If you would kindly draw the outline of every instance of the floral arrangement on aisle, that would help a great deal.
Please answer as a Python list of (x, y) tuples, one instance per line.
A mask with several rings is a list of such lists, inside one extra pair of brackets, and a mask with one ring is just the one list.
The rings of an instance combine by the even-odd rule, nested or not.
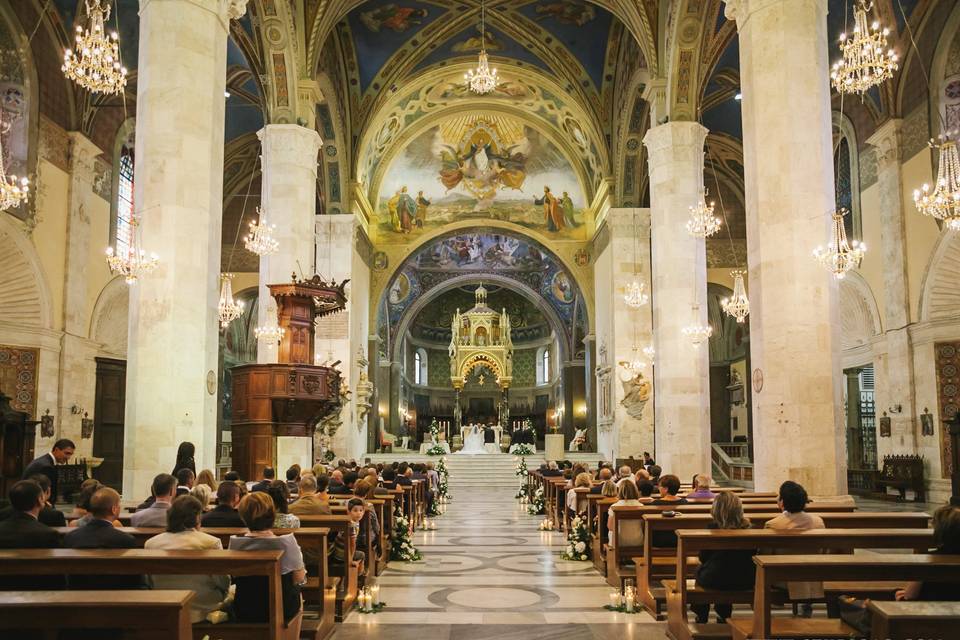
[(584, 520), (579, 514), (570, 522), (570, 530), (567, 536), (567, 548), (562, 552), (561, 557), (565, 560), (584, 561), (590, 559), (590, 535)]
[(441, 455), (445, 455), (447, 452), (441, 443), (437, 442), (426, 451), (426, 454), (433, 456)]
[(523, 457), (524, 456), (534, 455), (535, 452), (525, 443), (517, 444), (512, 453), (515, 455)]
[(525, 457), (520, 456), (515, 470), (515, 474), (520, 480), (520, 484), (515, 498), (523, 498), (527, 497), (528, 490), (527, 477), (529, 473), (525, 458)]
[(395, 512), (393, 536), (392, 537), (391, 560), (410, 562), (421, 560), (422, 556), (418, 550), (411, 544), (409, 522), (405, 515), (399, 509)]
[(543, 487), (537, 487), (530, 501), (527, 511), (529, 515), (539, 515), (545, 513), (545, 503)]
[(449, 501), (451, 498), (449, 491), (449, 472), (447, 467), (445, 458), (441, 458), (438, 463), (436, 469), (438, 473), (439, 477), (437, 497), (443, 502)]

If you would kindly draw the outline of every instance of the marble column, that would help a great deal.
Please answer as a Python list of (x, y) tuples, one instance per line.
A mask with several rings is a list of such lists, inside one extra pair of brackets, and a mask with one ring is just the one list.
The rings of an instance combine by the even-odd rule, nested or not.
[(650, 179), (651, 225), (652, 247), (651, 251), (653, 328), (655, 349), (654, 392), (656, 459), (663, 469), (682, 478), (710, 471), (709, 352), (706, 343), (696, 346), (681, 331), (692, 323), (707, 325), (705, 241), (690, 235), (685, 226), (690, 206), (697, 204), (703, 187), (704, 143), (708, 131), (699, 123), (678, 121), (659, 125), (649, 130), (643, 140), (647, 148)]
[(837, 286), (834, 277), (810, 256), (814, 247), (827, 243), (834, 204), (826, 0), (726, 0), (726, 17), (736, 20), (739, 35), (744, 146), (745, 190), (751, 313), (751, 382), (753, 391), (754, 485), (760, 491), (774, 490), (787, 478), (802, 483), (813, 496), (838, 494), (846, 492), (846, 466), (839, 353)]
[(155, 474), (171, 470), (179, 441), (194, 442), (198, 468), (214, 468), (216, 452), (218, 329), (217, 310), (220, 263), (224, 137), (226, 48), (230, 20), (244, 13), (247, 0), (140, 0), (136, 130), (136, 175), (134, 199), (141, 222), (143, 248), (160, 256), (160, 267), (131, 287), (127, 368), (123, 490), (125, 499), (143, 499)]
[(900, 406), (900, 412), (891, 412), (891, 438), (878, 438), (878, 456), (904, 450), (914, 450), (917, 444), (916, 430), (919, 420), (915, 399), (914, 358), (912, 341), (908, 329), (910, 321), (907, 269), (907, 250), (905, 230), (905, 210), (903, 202), (902, 147), (902, 119), (890, 119), (866, 141), (876, 150), (878, 188), (885, 305), (882, 311), (887, 350), (877, 379), (884, 385), (877, 388), (877, 415), (896, 405)]
[[(266, 285), (288, 283), (294, 273), (300, 278), (311, 278), (314, 274), (317, 167), (317, 155), (321, 144), (320, 135), (315, 131), (295, 124), (269, 124), (258, 132), (262, 147), (262, 186), (261, 209), (269, 224), (275, 225), (274, 237), (280, 244), (280, 251), (260, 257), (259, 286), (258, 326), (277, 326), (277, 306)], [(261, 339), (258, 343), (258, 363), (275, 363), (278, 359), (278, 344), (275, 340)]]

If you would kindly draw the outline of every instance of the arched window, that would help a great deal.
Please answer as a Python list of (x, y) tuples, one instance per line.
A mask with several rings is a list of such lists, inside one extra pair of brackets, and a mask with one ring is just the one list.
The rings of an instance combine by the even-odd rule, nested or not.
[(122, 125), (118, 133), (114, 148), (114, 177), (110, 243), (118, 254), (125, 252), (132, 243), (134, 208), (135, 154), (134, 137), (134, 120), (131, 118)]
[(834, 113), (834, 124), (835, 130), (839, 126), (839, 132), (835, 132), (834, 136), (839, 136), (839, 140), (835, 139), (835, 147), (834, 158), (836, 207), (845, 209), (848, 213), (844, 219), (845, 229), (849, 240), (862, 240), (858, 153), (856, 138), (852, 123), (844, 116), (841, 120), (838, 113)]
[(550, 348), (546, 346), (540, 348), (537, 353), (536, 360), (536, 380), (538, 385), (548, 384), (551, 378), (550, 359)]
[(414, 383), (418, 385), (423, 385), (427, 384), (427, 356), (425, 350), (421, 348), (417, 348), (414, 353)]

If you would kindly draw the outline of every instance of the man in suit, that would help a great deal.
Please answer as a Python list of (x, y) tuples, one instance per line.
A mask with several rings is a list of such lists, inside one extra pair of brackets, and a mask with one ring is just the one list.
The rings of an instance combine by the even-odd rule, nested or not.
[(558, 477), (563, 475), (562, 471), (560, 471), (558, 465), (556, 461), (549, 461), (547, 464), (547, 469), (543, 470), (540, 474), (544, 477)]
[(240, 500), (240, 488), (236, 483), (224, 481), (219, 484), (217, 490), (217, 507), (201, 516), (201, 527), (246, 527), (237, 510)]
[(61, 464), (66, 464), (75, 451), (75, 445), (70, 439), (60, 439), (54, 443), (52, 451), (35, 459), (24, 469), (23, 478), (25, 479), (37, 474), (42, 474), (48, 477), (50, 481), (51, 502), (55, 502), (58, 497), (58, 483), (56, 465)]
[(599, 471), (597, 480), (601, 483), (592, 487), (590, 491), (591, 494), (600, 494), (604, 483), (612, 478), (612, 470), (607, 467), (602, 467)]
[(495, 432), (492, 426), (488, 424), (484, 428), (484, 443), (486, 444), (495, 443), (496, 441)]
[(264, 491), (264, 492), (268, 491), (270, 485), (275, 477), (275, 470), (271, 467), (265, 467), (263, 471), (263, 476), (261, 480), (253, 485), (250, 489), (251, 492)]
[[(55, 530), (38, 521), (38, 515), (45, 505), (43, 489), (34, 480), (22, 480), (13, 485), (9, 493), (9, 498), (14, 511), (10, 517), (0, 522), (0, 548), (5, 549), (40, 548), (55, 548), (59, 546), (59, 535)], [(59, 576), (0, 576), (0, 591), (11, 591), (61, 589), (64, 584), (63, 578)]]
[(309, 475), (303, 475), (300, 480), (299, 487), (299, 498), (289, 506), (289, 512), (295, 515), (331, 515), (331, 510), (327, 490), (329, 479), (326, 475), (317, 476)]
[(154, 502), (146, 508), (138, 509), (138, 511), (131, 515), (131, 525), (135, 527), (166, 527), (168, 510), (176, 493), (177, 479), (169, 474), (163, 473), (156, 476), (152, 484), (151, 490), (154, 497)]
[[(27, 479), (37, 482), (43, 491), (44, 507), (38, 515), (38, 521), (50, 527), (55, 527), (66, 526), (66, 522), (64, 513), (53, 507), (50, 503), (50, 482), (48, 476), (41, 474), (36, 474)], [(15, 513), (15, 509), (11, 505), (0, 510), (0, 520), (4, 520), (10, 517)]]
[[(113, 522), (120, 514), (120, 496), (113, 488), (105, 487), (95, 492), (90, 500), (90, 512), (93, 517), (85, 526), (76, 528), (64, 537), (63, 547), (74, 549), (132, 549), (137, 547), (136, 540), (130, 535), (115, 529)], [(70, 589), (103, 589), (110, 590), (147, 588), (144, 576), (132, 575), (77, 575), (69, 577)]]

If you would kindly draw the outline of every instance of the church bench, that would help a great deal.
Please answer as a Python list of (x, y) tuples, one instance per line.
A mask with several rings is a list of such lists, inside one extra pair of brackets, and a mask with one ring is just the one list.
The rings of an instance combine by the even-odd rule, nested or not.
[(601, 575), (606, 576), (605, 537), (601, 537), (600, 530), (600, 504), (605, 501), (608, 506), (614, 503), (615, 499), (607, 498), (599, 494), (588, 494), (586, 498), (586, 510), (588, 529), (591, 535), (591, 551), (593, 566)]
[(223, 550), (195, 551), (126, 549), (82, 550), (70, 549), (15, 549), (0, 551), (0, 575), (194, 575), (267, 576), (270, 596), (268, 623), (232, 623), (217, 625), (202, 623), (192, 625), (193, 637), (199, 639), (211, 633), (219, 640), (294, 640), (291, 627), (284, 624), (282, 608), (279, 563), (282, 551), (235, 551)]
[[(748, 604), (753, 602), (753, 591), (727, 591), (706, 589), (695, 586), (694, 579), (682, 579), (681, 575), (690, 578), (689, 563), (696, 559), (701, 551), (774, 549), (787, 551), (810, 553), (815, 551), (852, 553), (856, 549), (901, 549), (926, 551), (933, 543), (933, 532), (929, 529), (845, 529), (825, 529), (781, 531), (765, 529), (727, 530), (705, 529), (677, 529), (677, 543), (674, 578), (663, 580), (668, 616), (668, 627), (674, 640), (689, 640), (700, 634), (702, 625), (689, 624), (687, 620), (687, 604), (720, 602), (734, 604)], [(783, 600), (784, 593), (777, 591), (778, 603)]]
[[(336, 588), (335, 613), (336, 622), (341, 622), (355, 602), (358, 591), (360, 568), (359, 563), (349, 559), (341, 566), (336, 564), (328, 563), (327, 570), (329, 578), (338, 578), (339, 580), (329, 580), (330, 584)], [(345, 535), (347, 540), (346, 557), (352, 559), (355, 549), (355, 542), (349, 534), (350, 519), (347, 515), (335, 514), (331, 515), (308, 515), (300, 516), (301, 528), (326, 528), (331, 530), (327, 540), (333, 540), (336, 535)], [(319, 582), (315, 588), (312, 579), (308, 576), (308, 587), (315, 593), (319, 593)]]
[(5, 637), (20, 638), (23, 632), (41, 632), (45, 638), (58, 638), (57, 632), (107, 628), (124, 630), (124, 637), (133, 640), (192, 640), (193, 632), (189, 614), (189, 606), (195, 594), (189, 590), (118, 590), (114, 591), (56, 591), (0, 592), (0, 631), (17, 634)]
[(791, 581), (874, 581), (896, 576), (904, 581), (955, 581), (960, 572), (960, 556), (917, 554), (870, 554), (866, 555), (761, 555), (753, 557), (756, 568), (756, 583), (752, 616), (732, 619), (730, 623), (733, 640), (746, 640), (750, 638), (850, 638), (859, 637), (856, 631), (840, 620), (791, 618), (773, 618), (771, 610), (774, 584)]
[[(577, 494), (576, 503), (576, 512), (586, 517), (587, 498), (590, 494), (590, 488), (584, 487), (578, 487), (573, 489), (569, 489), (566, 491), (573, 491)], [(566, 507), (566, 499), (564, 500), (563, 517), (564, 517), (563, 524), (563, 531), (570, 531), (571, 521), (569, 511)]]
[[(371, 516), (371, 512), (367, 511), (363, 517), (359, 524), (359, 533), (361, 538), (366, 541), (365, 545), (357, 549), (364, 552), (366, 561), (364, 567), (364, 576), (370, 578), (375, 576), (377, 567), (380, 562), (383, 549), (382, 534), (382, 526), (379, 538), (372, 535), (373, 525), (373, 520)], [(331, 511), (333, 515), (339, 515), (348, 516), (346, 504), (340, 505), (331, 504)]]
[(956, 635), (960, 619), (960, 602), (882, 601), (871, 601), (868, 606), (872, 613), (871, 635), (873, 639), (906, 640), (920, 637), (927, 638), (947, 638)]

